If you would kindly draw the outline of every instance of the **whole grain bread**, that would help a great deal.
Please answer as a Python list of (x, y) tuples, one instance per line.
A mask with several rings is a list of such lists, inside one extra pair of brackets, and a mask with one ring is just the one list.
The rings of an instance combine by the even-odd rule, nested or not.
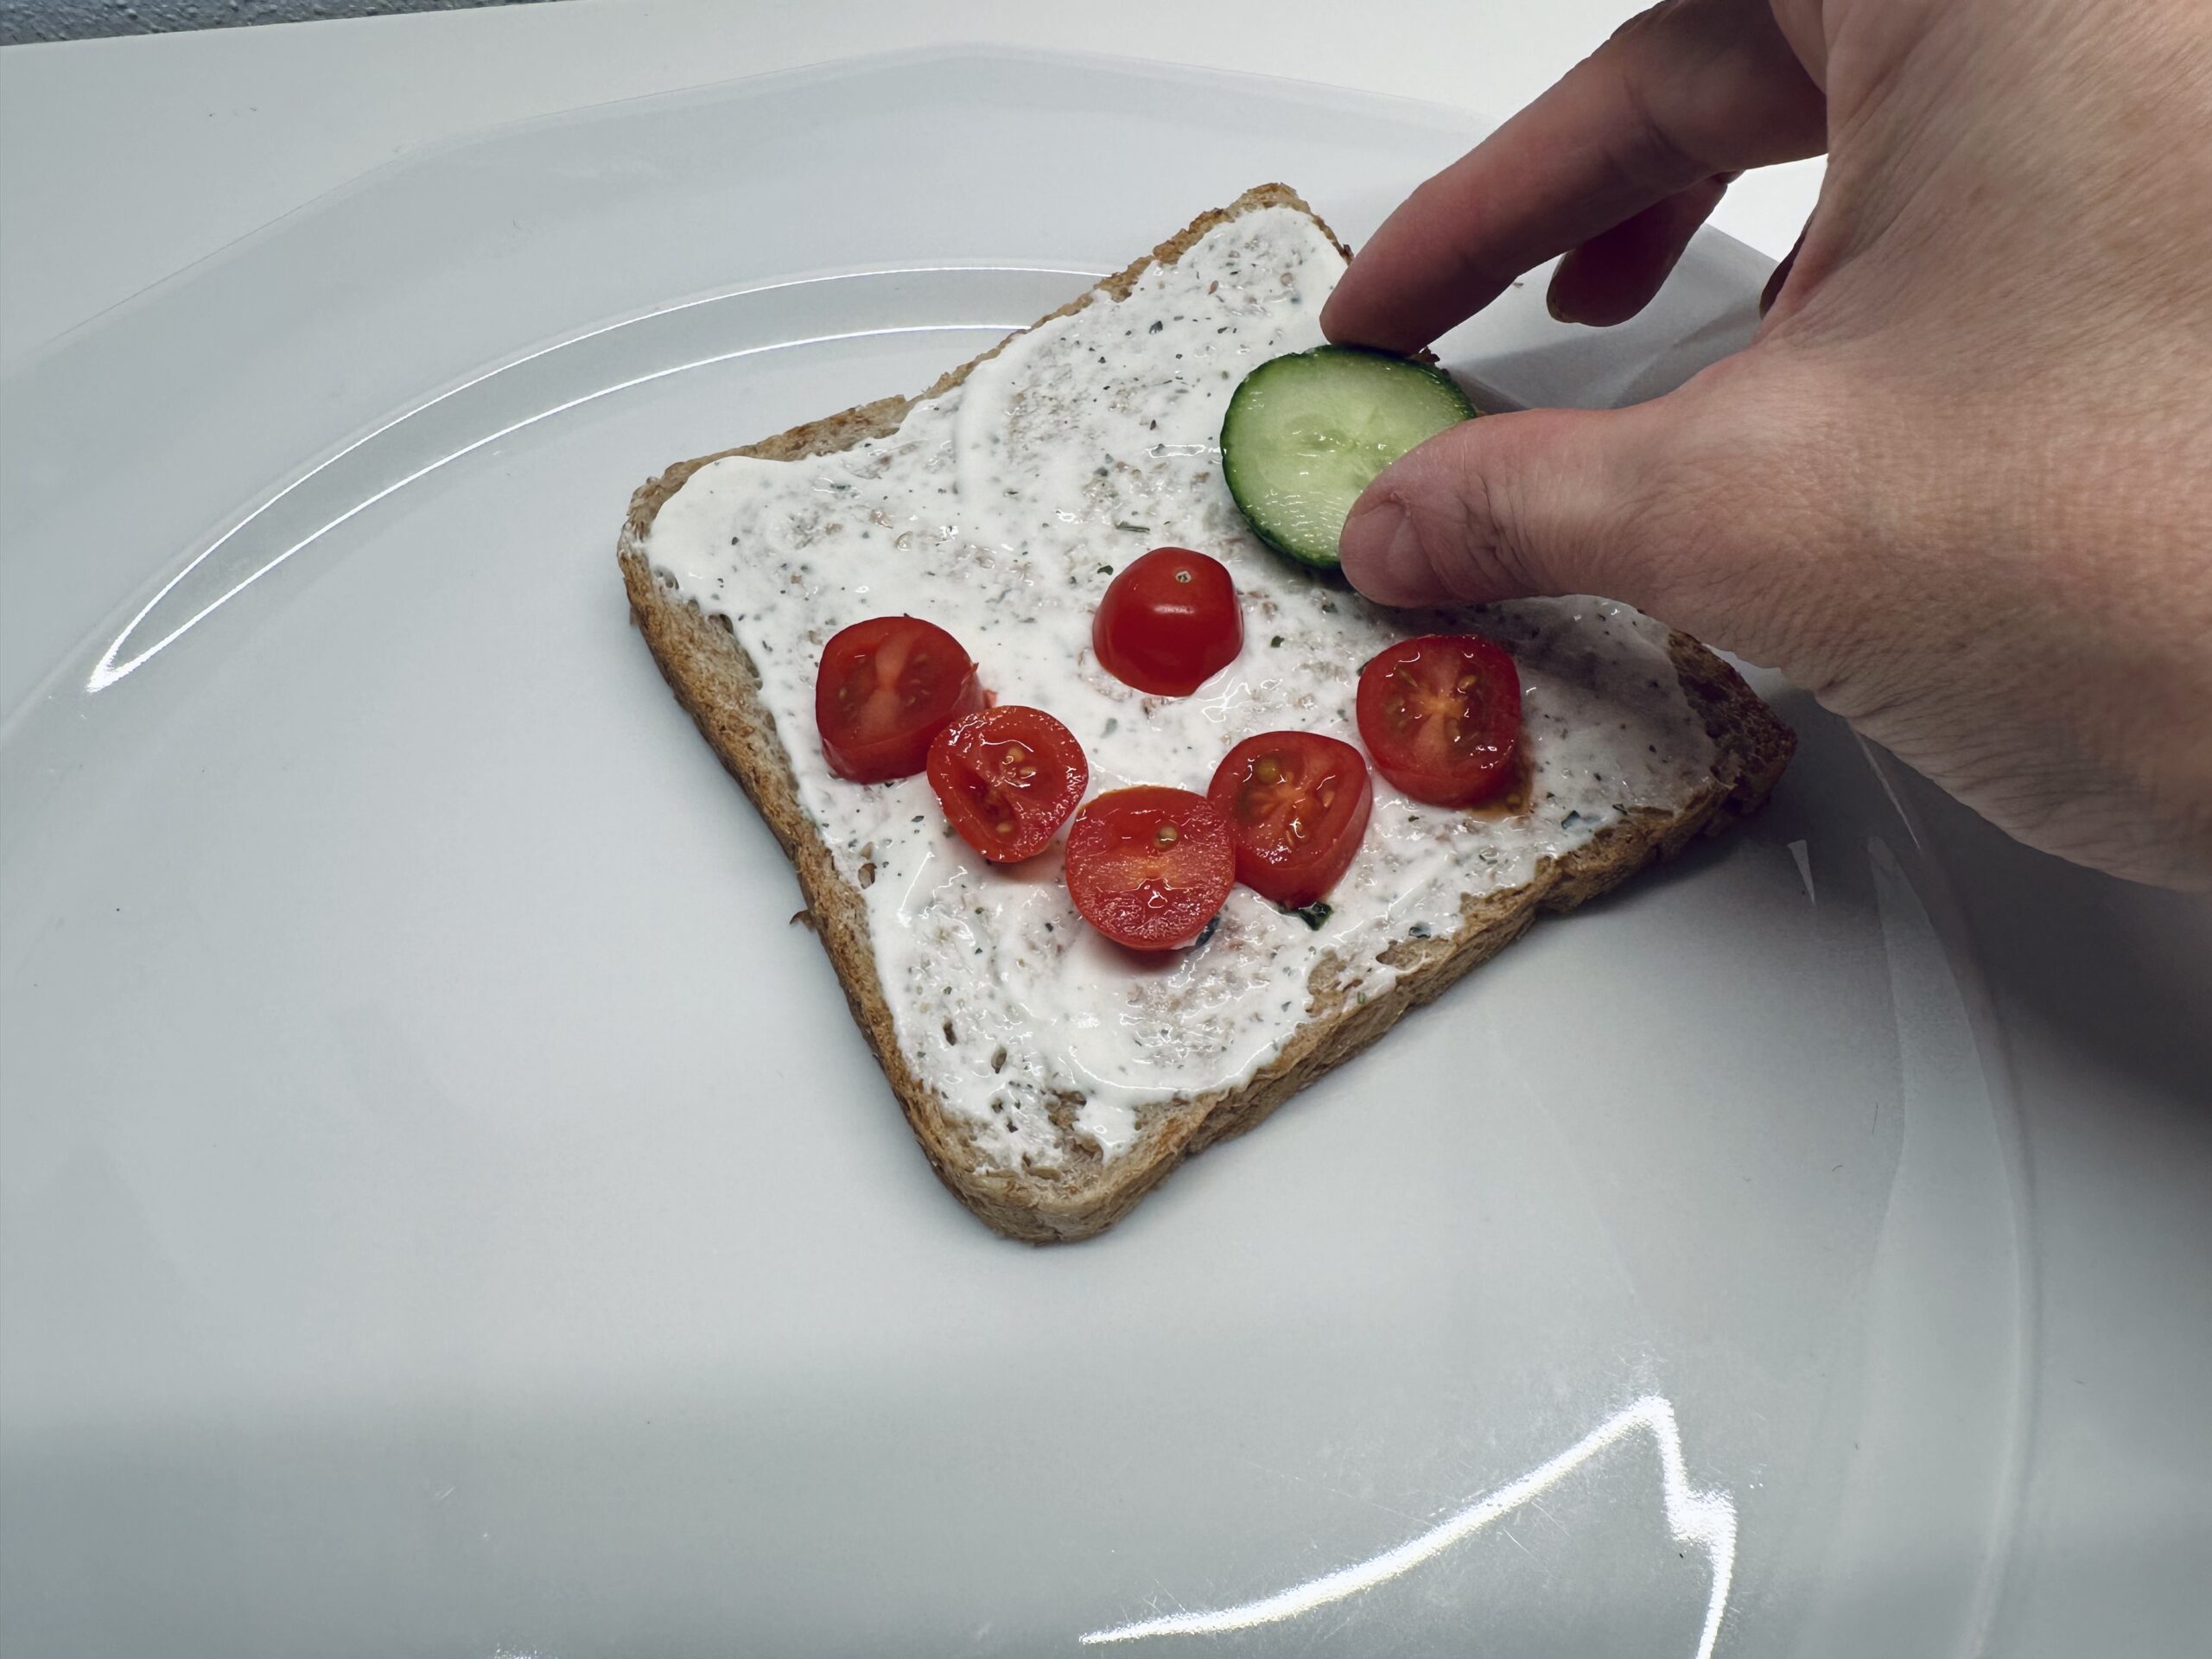
[[(788, 461), (834, 452), (897, 430), (914, 405), (950, 391), (1004, 341), (910, 397), (893, 397), (855, 407), (751, 444), (677, 463), (634, 493), (617, 551), (633, 619), (676, 696), (774, 832), (794, 865), (812, 924), (833, 963), (849, 1004), (932, 1167), (955, 1194), (991, 1227), (1013, 1238), (1046, 1243), (1090, 1237), (1116, 1222), (1187, 1155), (1252, 1127), (1301, 1088), (1376, 1040), (1409, 1009), (1427, 1002), (1525, 931), (1540, 913), (1567, 912), (1758, 808), (1782, 774), (1795, 738), (1727, 664), (1688, 636), (1673, 633), (1668, 646), (1681, 684), (1715, 746), (1710, 775), (1678, 810), (1637, 810), (1564, 856), (1545, 860), (1524, 886), (1462, 898), (1456, 932), (1395, 942), (1382, 957), (1398, 973), (1389, 990), (1357, 1000), (1338, 988), (1337, 964), (1325, 957), (1313, 973), (1306, 1016), (1281, 1052), (1242, 1085), (1161, 1103), (1140, 1113), (1135, 1144), (1111, 1160), (1072, 1134), (1062, 1164), (1051, 1169), (996, 1168), (979, 1154), (972, 1133), (919, 1077), (901, 1049), (879, 979), (862, 893), (844, 877), (802, 809), (789, 755), (760, 693), (760, 675), (723, 616), (704, 613), (652, 567), (645, 545), (658, 511), (696, 469), (725, 454)], [(1268, 183), (1206, 214), (1051, 316), (1069, 315), (1106, 296), (1121, 300), (1153, 263), (1173, 264), (1213, 226), (1262, 207), (1312, 210), (1287, 186)]]

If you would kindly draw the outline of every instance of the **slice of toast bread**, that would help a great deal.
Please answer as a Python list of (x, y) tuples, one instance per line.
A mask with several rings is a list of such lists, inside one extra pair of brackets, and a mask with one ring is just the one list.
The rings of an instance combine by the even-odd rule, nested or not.
[[(1251, 1127), (1299, 1090), (1376, 1040), (1410, 1008), (1427, 1001), (1523, 932), (1541, 912), (1567, 911), (1758, 807), (1782, 774), (1795, 738), (1726, 664), (1679, 632), (1666, 645), (1684, 694), (1713, 743), (1709, 772), (1676, 810), (1634, 809), (1571, 851), (1540, 861), (1531, 880), (1511, 888), (1461, 896), (1457, 931), (1396, 939), (1380, 957), (1395, 973), (1387, 989), (1355, 998), (1339, 988), (1326, 957), (1313, 973), (1304, 1020), (1276, 1053), (1241, 1084), (1166, 1101), (1141, 1115), (1133, 1144), (1112, 1158), (1073, 1134), (1057, 1167), (1001, 1168), (981, 1153), (970, 1122), (949, 1109), (902, 1049), (878, 972), (866, 902), (804, 810), (786, 741), (812, 741), (811, 731), (782, 734), (761, 696), (762, 676), (725, 616), (704, 611), (652, 564), (646, 545), (657, 513), (694, 472), (726, 454), (786, 461), (835, 453), (898, 430), (912, 410), (959, 386), (973, 369), (1003, 349), (1003, 341), (912, 398), (892, 397), (858, 406), (751, 444), (676, 464), (634, 493), (617, 551), (633, 619), (676, 696), (771, 827), (794, 865), (812, 925), (831, 959), (849, 1002), (931, 1166), (956, 1195), (992, 1228), (1013, 1238), (1043, 1243), (1088, 1238), (1118, 1221), (1186, 1155)], [(1211, 212), (1051, 316), (1126, 297), (1152, 264), (1173, 264), (1213, 227), (1264, 207), (1312, 211), (1285, 185), (1252, 188), (1226, 207)]]

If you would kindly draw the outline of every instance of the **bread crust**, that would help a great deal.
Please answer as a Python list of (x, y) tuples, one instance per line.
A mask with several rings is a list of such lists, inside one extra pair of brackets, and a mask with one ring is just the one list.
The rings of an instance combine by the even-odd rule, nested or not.
[[(953, 1193), (989, 1226), (1009, 1237), (1041, 1243), (1089, 1238), (1120, 1220), (1185, 1157), (1255, 1125), (1289, 1096), (1375, 1041), (1408, 1010), (1428, 1001), (1525, 931), (1540, 913), (1566, 912), (1615, 887), (1637, 870), (1738, 821), (1763, 803), (1789, 761), (1796, 738), (1726, 663), (1688, 635), (1672, 633), (1668, 647), (1681, 684), (1715, 745), (1711, 777), (1679, 810), (1638, 809), (1566, 855), (1542, 860), (1530, 881), (1509, 890), (1462, 897), (1460, 925), (1451, 935), (1398, 941), (1382, 957), (1399, 974), (1388, 990), (1356, 998), (1339, 988), (1332, 958), (1316, 965), (1307, 1015), (1278, 1053), (1244, 1084), (1145, 1109), (1130, 1149), (1107, 1160), (1071, 1135), (1065, 1165), (1048, 1171), (993, 1168), (983, 1160), (966, 1125), (915, 1072), (901, 1048), (878, 976), (862, 893), (844, 877), (802, 809), (791, 761), (760, 695), (760, 675), (723, 616), (704, 613), (652, 569), (644, 547), (658, 511), (696, 469), (728, 454), (791, 461), (837, 451), (897, 430), (914, 405), (946, 393), (1006, 345), (1001, 341), (912, 397), (890, 397), (805, 423), (765, 440), (677, 463), (633, 493), (617, 550), (632, 616), (675, 696), (773, 831), (793, 864), (813, 924), (861, 1027), (930, 1163)], [(1263, 184), (1211, 212), (1040, 322), (1082, 309), (1101, 291), (1120, 300), (1154, 263), (1172, 264), (1214, 226), (1259, 208), (1282, 205), (1319, 218), (1286, 185)]]

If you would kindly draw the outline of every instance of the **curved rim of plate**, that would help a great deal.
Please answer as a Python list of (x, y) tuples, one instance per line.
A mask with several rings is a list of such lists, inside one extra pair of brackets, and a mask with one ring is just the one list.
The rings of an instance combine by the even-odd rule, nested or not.
[[(892, 70), (971, 62), (1028, 64), (1124, 76), (1133, 79), (1217, 87), (1222, 82), (1376, 115), (1443, 133), (1472, 136), (1498, 124), (1486, 111), (1401, 95), (1358, 90), (1294, 77), (1211, 68), (1122, 54), (1034, 48), (982, 41), (957, 41), (940, 44), (891, 49), (597, 102), (505, 121), (430, 140), (334, 184), (25, 351), (0, 359), (0, 387), (99, 329), (313, 216), (390, 183), (414, 168), (551, 130), (647, 111), (680, 109), (746, 92), (830, 84)], [(1724, 230), (1702, 225), (1693, 239), (1701, 249), (1725, 250), (1762, 274), (1771, 261)]]

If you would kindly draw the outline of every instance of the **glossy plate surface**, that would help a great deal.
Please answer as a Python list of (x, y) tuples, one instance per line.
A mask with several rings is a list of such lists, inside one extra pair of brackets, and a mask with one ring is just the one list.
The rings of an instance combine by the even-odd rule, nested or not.
[[(1290, 181), (1351, 240), (1476, 132), (1457, 116), (1308, 88), (1053, 59), (956, 54), (782, 77), (510, 130), (378, 173), (127, 306), (20, 368), (6, 386), (10, 605), (0, 608), (0, 1052), (6, 1053), (0, 1646), (9, 1651), (442, 1654), (1233, 1651), (1693, 1655), (1966, 1651), (1986, 1621), (2018, 1496), (2032, 1303), (2018, 1131), (1949, 888), (1878, 763), (1801, 696), (1777, 693), (1804, 746), (1773, 806), (1745, 832), (1530, 938), (1243, 1139), (1196, 1160), (1102, 1241), (1041, 1252), (998, 1241), (937, 1186), (851, 1023), (774, 842), (668, 696), (626, 619), (612, 545), (628, 490), (662, 465), (930, 379), (1251, 182)], [(1764, 261), (1707, 236), (1646, 318), (1604, 334), (1549, 323), (1538, 277), (1446, 343), (1455, 369), (1511, 400), (1605, 404), (1662, 391), (1747, 336)]]

